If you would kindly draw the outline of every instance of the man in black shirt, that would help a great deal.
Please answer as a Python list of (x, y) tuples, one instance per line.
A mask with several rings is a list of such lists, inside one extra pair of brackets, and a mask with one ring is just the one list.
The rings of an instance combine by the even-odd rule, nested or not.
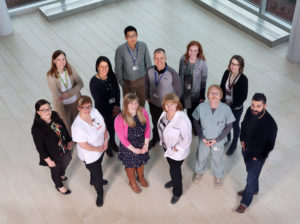
[(259, 185), (258, 180), (261, 170), (266, 159), (269, 153), (274, 147), (278, 128), (276, 123), (272, 116), (266, 111), (266, 98), (264, 94), (260, 93), (255, 93), (252, 99), (251, 105), (252, 106), (248, 108), (243, 121), (241, 125), (241, 130), (240, 139), (242, 148), (242, 152), (244, 159), (246, 167), (247, 173), (247, 183), (245, 189), (238, 192), (237, 194), (242, 197), (240, 204), (237, 208), (236, 211), (242, 214), (250, 204), (252, 200), (254, 194), (258, 194), (259, 189)]

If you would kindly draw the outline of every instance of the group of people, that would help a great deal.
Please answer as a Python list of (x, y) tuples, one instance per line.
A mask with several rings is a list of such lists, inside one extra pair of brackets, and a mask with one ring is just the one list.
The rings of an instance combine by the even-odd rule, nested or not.
[[(229, 156), (233, 154), (240, 138), (244, 160), (248, 174), (246, 188), (237, 194), (243, 197), (236, 211), (243, 213), (250, 204), (254, 194), (258, 194), (258, 179), (263, 165), (269, 153), (274, 147), (277, 131), (276, 122), (266, 110), (266, 96), (261, 93), (255, 93), (240, 128), (240, 120), (243, 110), (243, 105), (248, 93), (248, 78), (243, 74), (244, 60), (239, 54), (232, 57), (224, 74), (220, 85), (212, 85), (208, 88), (205, 102), (205, 97), (208, 69), (201, 44), (197, 41), (191, 41), (179, 62), (179, 73), (168, 65), (165, 50), (161, 48), (155, 49), (153, 58), (155, 65), (152, 66), (149, 52), (146, 43), (137, 40), (138, 34), (135, 27), (129, 25), (124, 31), (126, 42), (118, 47), (115, 54), (115, 74), (108, 58), (101, 55), (96, 62), (96, 74), (90, 79), (89, 87), (96, 107), (92, 107), (92, 99), (88, 96), (81, 96), (80, 91), (84, 84), (74, 68), (70, 66), (63, 51), (57, 50), (52, 54), (51, 67), (47, 75), (47, 82), (52, 95), (54, 112), (46, 100), (39, 100), (35, 106), (36, 113), (32, 129), (33, 138), (40, 157), (40, 165), (47, 165), (50, 169), (52, 179), (58, 191), (63, 194), (71, 194), (70, 190), (61, 183), (66, 180), (65, 171), (72, 158), (71, 153), (73, 142), (77, 143), (77, 155), (85, 164), (90, 173), (90, 184), (94, 186), (97, 193), (96, 206), (103, 206), (103, 186), (109, 182), (103, 178), (101, 162), (105, 151), (110, 158), (115, 151), (124, 165), (131, 189), (136, 193), (142, 192), (137, 180), (143, 188), (150, 186), (144, 175), (144, 167), (149, 159), (149, 150), (159, 142), (169, 165), (170, 181), (166, 182), (165, 188), (173, 188), (172, 204), (177, 203), (182, 194), (182, 177), (181, 166), (189, 154), (192, 141), (192, 133), (198, 136), (198, 144), (193, 181), (198, 184), (205, 173), (208, 156), (211, 156), (211, 165), (213, 169), (217, 188), (222, 187), (224, 172), (224, 145), (231, 143), (226, 153)], [(149, 116), (144, 107), (147, 100), (152, 120), (152, 140)], [(119, 84), (122, 88), (123, 96), (123, 104), (120, 108), (120, 93)], [(115, 141), (115, 132), (120, 140), (119, 147)], [(231, 131), (233, 127), (233, 136), (231, 142)]]

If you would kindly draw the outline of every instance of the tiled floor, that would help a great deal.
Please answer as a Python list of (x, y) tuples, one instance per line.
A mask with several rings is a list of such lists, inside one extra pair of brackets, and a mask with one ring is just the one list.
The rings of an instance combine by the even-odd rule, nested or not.
[[(299, 139), (300, 125), (300, 64), (290, 64), (286, 58), (288, 43), (273, 48), (269, 48), (187, 0), (128, 0), (50, 23), (44, 20), (37, 12), (13, 18), (14, 35), (0, 38), (0, 187), (0, 223), (119, 223), (175, 223), (281, 223), (298, 223), (300, 203), (300, 162)], [(150, 152), (151, 159), (146, 168), (146, 176), (151, 186), (138, 195), (131, 191), (122, 165), (115, 154), (113, 159), (105, 158), (103, 163), (104, 177), (109, 180), (109, 185), (105, 187), (105, 198), (104, 207), (98, 209), (95, 205), (96, 193), (90, 185), (88, 172), (75, 153), (67, 174), (69, 178), (68, 184), (73, 193), (67, 197), (59, 194), (53, 186), (48, 168), (38, 166), (38, 156), (33, 143), (30, 132), (34, 114), (34, 102), (42, 97), (51, 100), (46, 81), (46, 73), (49, 68), (53, 50), (60, 49), (65, 51), (71, 64), (75, 67), (83, 79), (85, 86), (82, 92), (89, 95), (88, 82), (94, 72), (94, 62), (99, 55), (106, 55), (113, 61), (115, 48), (124, 41), (123, 28), (130, 24), (135, 25), (139, 33), (139, 39), (146, 42), (152, 55), (153, 50), (158, 47), (165, 48), (170, 66), (178, 69), (179, 58), (184, 53), (186, 45), (192, 39), (199, 40), (203, 45), (209, 69), (208, 85), (219, 82), (232, 54), (241, 54), (246, 61), (245, 73), (249, 79), (249, 97), (245, 106), (250, 104), (250, 97), (256, 92), (264, 92), (268, 98), (268, 109), (277, 121), (279, 129), (276, 147), (265, 164), (260, 180), (260, 192), (244, 215), (233, 212), (239, 201), (236, 192), (244, 187), (246, 175), (245, 168), (239, 150), (231, 157), (226, 157), (225, 167), (226, 173), (224, 186), (219, 191), (214, 188), (211, 171), (207, 172), (199, 185), (193, 184), (191, 180), (197, 141), (194, 137), (192, 152), (183, 165), (184, 194), (177, 205), (170, 205), (171, 191), (163, 188), (164, 183), (169, 180), (168, 166), (159, 147)]]

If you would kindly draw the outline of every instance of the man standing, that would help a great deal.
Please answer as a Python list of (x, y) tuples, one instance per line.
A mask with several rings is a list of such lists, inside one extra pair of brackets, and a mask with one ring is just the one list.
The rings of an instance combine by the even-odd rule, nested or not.
[(140, 101), (140, 105), (144, 107), (145, 103), (145, 91), (144, 87), (146, 70), (152, 65), (150, 55), (147, 46), (144, 42), (137, 41), (138, 36), (136, 28), (132, 26), (129, 26), (124, 29), (125, 38), (127, 42), (119, 46), (116, 51), (115, 56), (115, 70), (116, 76), (118, 81), (122, 87), (123, 91), (123, 96), (130, 92), (134, 92), (139, 97)]
[(182, 93), (182, 88), (180, 79), (178, 74), (173, 68), (169, 67), (166, 63), (166, 59), (165, 50), (161, 48), (159, 48), (154, 51), (154, 58), (155, 66), (150, 67), (147, 72), (145, 80), (146, 96), (149, 105), (150, 111), (152, 118), (153, 129), (152, 130), (153, 135), (152, 139), (149, 144), (149, 149), (155, 146), (155, 145), (159, 140), (159, 136), (157, 127), (157, 123), (162, 112), (163, 112), (162, 107), (162, 101), (164, 96), (169, 93), (175, 93), (179, 98)]
[(198, 147), (196, 156), (195, 169), (195, 173), (193, 179), (194, 183), (199, 183), (206, 169), (207, 159), (210, 154), (211, 156), (211, 166), (212, 166), (215, 178), (215, 186), (219, 189), (222, 185), (222, 179), (224, 175), (224, 148), (225, 140), (227, 135), (230, 131), (235, 118), (229, 106), (221, 102), (223, 95), (222, 89), (217, 85), (212, 85), (208, 88), (207, 95), (209, 102), (204, 102), (200, 104), (194, 111), (192, 115), (194, 119), (193, 122), (196, 132), (199, 137), (198, 142)]
[(258, 194), (259, 189), (259, 185), (258, 180), (261, 170), (268, 155), (273, 149), (275, 144), (275, 142), (278, 128), (276, 123), (272, 116), (266, 111), (266, 98), (264, 94), (260, 93), (255, 93), (252, 98), (251, 107), (248, 108), (243, 121), (241, 125), (241, 132), (240, 139), (242, 148), (242, 152), (244, 159), (246, 167), (247, 173), (247, 183), (245, 189), (236, 193), (243, 198), (240, 203), (241, 204), (237, 207), (236, 212), (243, 213), (250, 204), (252, 200), (254, 194)]

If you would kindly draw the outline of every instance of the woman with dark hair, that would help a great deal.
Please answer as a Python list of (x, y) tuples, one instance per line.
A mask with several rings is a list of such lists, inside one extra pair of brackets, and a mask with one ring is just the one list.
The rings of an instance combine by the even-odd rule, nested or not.
[(56, 112), (52, 110), (48, 101), (42, 99), (37, 101), (35, 105), (35, 109), (36, 111), (34, 120), (31, 131), (36, 148), (39, 153), (40, 157), (40, 165), (47, 166), (49, 167), (51, 172), (51, 176), (56, 188), (60, 193), (65, 194), (69, 194), (72, 192), (70, 190), (64, 187), (62, 181), (68, 180), (65, 175), (65, 171), (71, 160), (71, 154), (70, 150), (72, 146), (72, 140), (68, 133), (64, 123), (60, 118)]
[(197, 41), (191, 41), (187, 46), (185, 54), (180, 58), (179, 67), (179, 75), (181, 79), (182, 85), (184, 89), (184, 93), (182, 99), (183, 104), (184, 108), (187, 108), (187, 114), (192, 122), (192, 114), (195, 109), (200, 103), (205, 101), (205, 94), (208, 70), (205, 57), (203, 51), (201, 44)]
[(104, 152), (108, 146), (108, 137), (106, 128), (104, 120), (100, 113), (94, 108), (92, 108), (92, 99), (88, 96), (83, 95), (78, 98), (77, 103), (77, 107), (79, 112), (71, 127), (72, 131), (72, 137), (74, 142), (77, 142), (77, 149), (78, 157), (84, 162), (86, 167), (90, 173), (90, 184), (93, 185), (97, 193), (96, 205), (100, 208), (103, 204), (103, 185), (108, 184), (107, 180), (103, 179), (102, 165), (101, 165), (103, 158)]
[(190, 145), (192, 141), (192, 128), (191, 123), (188, 117), (182, 110), (183, 109), (178, 96), (175, 94), (171, 93), (165, 95), (162, 102), (162, 107), (164, 112), (161, 115), (158, 122), (158, 129), (160, 138), (160, 142), (165, 152), (164, 154), (170, 167), (169, 172), (170, 172), (171, 180), (165, 184), (165, 188), (173, 188), (173, 196), (170, 203), (174, 204), (177, 203), (183, 191), (182, 188), (182, 176), (181, 167), (183, 163), (185, 158), (189, 155), (190, 151)]
[(149, 159), (149, 155), (148, 150), (150, 134), (150, 124), (149, 117), (145, 109), (139, 106), (139, 100), (138, 96), (133, 93), (129, 93), (124, 96), (123, 105), (123, 109), (121, 113), (117, 116), (114, 123), (116, 132), (120, 140), (119, 158), (123, 163), (129, 180), (129, 184), (135, 193), (139, 193), (142, 191), (139, 187), (136, 182), (136, 172), (137, 174), (137, 179), (144, 188), (149, 186), (144, 176), (144, 166)]
[(76, 102), (77, 98), (81, 95), (80, 91), (83, 87), (83, 83), (80, 77), (74, 68), (70, 66), (66, 58), (66, 54), (60, 50), (56, 50), (52, 56), (51, 63), (51, 67), (47, 74), (47, 82), (52, 96), (52, 100), (54, 108), (57, 112), (64, 122), (70, 134), (71, 125), (78, 113), (76, 106)]
[[(233, 154), (237, 146), (238, 139), (240, 134), (240, 127), (239, 123), (243, 110), (243, 102), (247, 99), (248, 89), (248, 81), (247, 77), (243, 74), (244, 64), (244, 59), (239, 55), (235, 55), (230, 59), (227, 70), (224, 73), (220, 86), (223, 92), (223, 97), (222, 101), (229, 105), (236, 120), (233, 124), (233, 137), (232, 142), (229, 148), (225, 154), (229, 155)], [(229, 142), (231, 138), (231, 133), (229, 133), (227, 137)]]
[(96, 62), (96, 70), (97, 74), (91, 78), (89, 86), (90, 86), (90, 91), (94, 100), (95, 104), (95, 108), (99, 111), (104, 118), (106, 126), (110, 136), (108, 150), (105, 151), (110, 157), (114, 156), (112, 151), (118, 152), (118, 147), (115, 141), (114, 119), (120, 111), (120, 92), (118, 83), (114, 73), (110, 62), (108, 58), (104, 56), (100, 56)]

